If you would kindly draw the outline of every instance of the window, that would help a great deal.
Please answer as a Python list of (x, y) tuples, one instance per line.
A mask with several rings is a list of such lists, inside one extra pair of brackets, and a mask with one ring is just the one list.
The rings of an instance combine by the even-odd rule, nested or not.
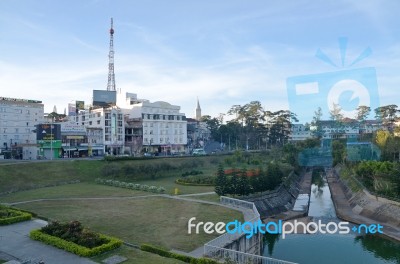
[(121, 127), (122, 127), (122, 121), (118, 121), (118, 126)]
[(105, 126), (111, 126), (111, 121), (109, 120), (105, 120)]
[(110, 136), (109, 135), (105, 135), (105, 141), (110, 141)]
[(122, 114), (118, 114), (118, 120), (122, 120)]
[(89, 125), (92, 125), (92, 121), (89, 121)]
[(97, 124), (100, 124), (100, 120), (97, 120)]
[(147, 119), (151, 119), (151, 115), (149, 113), (147, 116)]

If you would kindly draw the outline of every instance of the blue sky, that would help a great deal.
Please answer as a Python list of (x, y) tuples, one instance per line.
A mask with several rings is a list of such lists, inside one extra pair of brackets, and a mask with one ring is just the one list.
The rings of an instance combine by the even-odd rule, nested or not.
[[(259, 100), (267, 110), (289, 109), (286, 79), (294, 76), (314, 74), (341, 70), (338, 37), (348, 37), (346, 62), (350, 62), (369, 46), (372, 51), (372, 55), (350, 67), (346, 63), (344, 69), (375, 67), (377, 74), (380, 101), (381, 105), (398, 103), (400, 78), (400, 25), (398, 17), (400, 2), (395, 1), (207, 1), (172, 0), (168, 1), (124, 1), (82, 0), (58, 1), (0, 0), (0, 96), (43, 100), (46, 111), (51, 111), (55, 104), (60, 114), (71, 100), (84, 100), (90, 103), (93, 89), (107, 89), (108, 55), (110, 17), (114, 18), (115, 75), (117, 87), (152, 101), (165, 101), (181, 106), (188, 117), (194, 116), (197, 95), (200, 100), (204, 114), (215, 116), (219, 113), (226, 113), (232, 105)], [(315, 54), (319, 48), (340, 67), (336, 68), (316, 58)]]

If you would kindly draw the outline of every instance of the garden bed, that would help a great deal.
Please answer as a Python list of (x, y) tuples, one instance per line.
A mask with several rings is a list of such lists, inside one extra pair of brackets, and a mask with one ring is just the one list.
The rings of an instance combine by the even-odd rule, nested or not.
[(90, 257), (112, 250), (121, 246), (122, 245), (122, 241), (118, 239), (93, 232), (88, 229), (83, 227), (78, 221), (73, 221), (69, 223), (65, 223), (53, 222), (42, 228), (37, 230), (33, 230), (29, 233), (31, 238), (70, 252), (77, 255), (85, 257)]
[(30, 213), (24, 212), (18, 210), (3, 206), (0, 206), (0, 225), (6, 225), (29, 220), (33, 217), (32, 216)]

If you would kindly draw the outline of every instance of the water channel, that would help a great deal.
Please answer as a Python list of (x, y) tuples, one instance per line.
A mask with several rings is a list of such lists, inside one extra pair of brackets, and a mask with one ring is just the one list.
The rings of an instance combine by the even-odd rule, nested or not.
[[(284, 240), (279, 235), (269, 235), (265, 237), (265, 245), (264, 256), (290, 261), (302, 264), (347, 264), (370, 264), (393, 263), (400, 264), (400, 243), (384, 238), (372, 235), (355, 236), (354, 234), (294, 234), (286, 236)], [(336, 215), (329, 188), (324, 177), (313, 177), (310, 200), (309, 215), (315, 218), (313, 220), (321, 219), (325, 222), (336, 221), (340, 221)]]

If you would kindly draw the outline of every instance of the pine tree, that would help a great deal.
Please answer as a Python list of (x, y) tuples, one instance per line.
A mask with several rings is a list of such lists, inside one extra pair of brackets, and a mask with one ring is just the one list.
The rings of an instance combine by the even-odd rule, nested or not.
[(217, 176), (215, 184), (215, 192), (219, 195), (221, 196), (227, 194), (228, 190), (228, 181), (226, 176), (222, 165), (220, 164), (218, 167)]

